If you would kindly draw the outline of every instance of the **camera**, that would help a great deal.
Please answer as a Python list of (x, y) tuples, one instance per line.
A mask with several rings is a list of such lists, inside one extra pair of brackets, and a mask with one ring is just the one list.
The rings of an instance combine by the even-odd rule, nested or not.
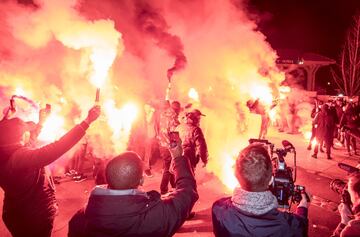
[(291, 152), (294, 153), (294, 165), (296, 158), (296, 151), (294, 147), (290, 142), (285, 140), (281, 142), (284, 148), (275, 148), (274, 144), (264, 139), (249, 139), (249, 145), (255, 142), (264, 144), (268, 146), (273, 163), (273, 172), (274, 180), (272, 184), (270, 185), (270, 189), (274, 196), (276, 196), (280, 208), (290, 208), (291, 203), (296, 203), (300, 202), (302, 198), (301, 194), (305, 192), (305, 186), (295, 185), (296, 175), (296, 165), (295, 164), (294, 168), (288, 167), (284, 159), (287, 154)]
[(347, 183), (344, 181), (339, 179), (335, 179), (330, 182), (330, 188), (335, 192), (341, 195), (341, 201), (345, 204), (349, 206), (347, 207), (351, 207), (352, 205), (351, 198), (349, 193), (347, 190)]
[[(341, 201), (349, 207), (351, 208), (352, 206), (350, 195), (347, 189), (347, 182), (340, 179), (333, 179), (330, 183), (330, 188), (335, 192), (341, 195)], [(338, 167), (346, 171), (347, 171), (348, 174), (356, 173), (360, 172), (360, 171), (358, 168), (348, 165), (344, 163), (338, 163)]]

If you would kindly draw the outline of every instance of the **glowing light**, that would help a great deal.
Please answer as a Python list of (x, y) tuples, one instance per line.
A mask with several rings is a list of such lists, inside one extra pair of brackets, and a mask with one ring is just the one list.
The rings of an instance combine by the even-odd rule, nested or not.
[(18, 87), (14, 90), (14, 94), (20, 96), (26, 96), (26, 93), (24, 89), (20, 87)]
[(317, 141), (315, 137), (311, 143), (314, 148), (317, 144)]
[(111, 128), (112, 128), (113, 134), (116, 137), (120, 137), (121, 134), (124, 134), (128, 136), (132, 126), (132, 124), (136, 118), (138, 113), (138, 109), (136, 105), (132, 103), (128, 103), (121, 108), (119, 109), (115, 107), (115, 102), (112, 100), (108, 100), (105, 104), (105, 112), (108, 119), (108, 123)]
[(270, 89), (269, 86), (265, 85), (253, 85), (249, 90), (250, 96), (254, 99), (260, 98), (259, 99), (259, 100), (268, 105), (271, 105), (273, 101), (273, 97)]
[(345, 96), (341, 93), (337, 95), (340, 97), (342, 97)]
[(93, 64), (93, 73), (91, 76), (91, 80), (92, 84), (96, 86), (97, 88), (101, 88), (108, 76), (108, 73), (109, 69), (113, 62), (116, 56), (117, 52), (118, 51), (110, 49), (97, 49), (93, 50), (93, 54), (91, 55), (90, 59)]
[(236, 155), (232, 156), (228, 154), (224, 154), (223, 157), (224, 163), (220, 179), (229, 190), (233, 190), (239, 184), (234, 174), (234, 167), (236, 159), (235, 156)]
[(270, 110), (268, 114), (269, 114), (270, 119), (272, 122), (276, 121), (276, 117), (277, 113), (275, 109), (271, 109), (273, 110)]
[[(303, 134), (304, 138), (308, 141), (310, 141), (312, 134), (312, 132), (310, 131), (307, 131), (303, 132)], [(316, 138), (314, 138), (311, 143), (313, 148), (315, 145), (316, 147), (317, 142)]]
[(41, 132), (37, 138), (41, 141), (53, 141), (62, 136), (65, 132), (64, 126), (65, 122), (64, 118), (56, 114), (51, 114), (44, 123)]
[(287, 86), (280, 86), (279, 89), (280, 92), (283, 93), (287, 93), (291, 92), (291, 88)]
[(59, 102), (63, 104), (67, 102), (67, 100), (63, 97), (61, 97), (59, 101), (61, 101)]
[(304, 132), (304, 138), (308, 141), (309, 141), (312, 135), (312, 132), (311, 131), (308, 131)]
[(199, 100), (199, 96), (197, 91), (195, 90), (197, 89), (191, 88), (188, 93), (189, 98), (193, 99), (193, 100), (198, 102)]
[(90, 60), (92, 64), (92, 71), (90, 76), (90, 80), (93, 85), (98, 88), (101, 88), (108, 76), (108, 72), (114, 61), (117, 55), (118, 51), (122, 51), (122, 46), (119, 50), (118, 46), (121, 35), (114, 27), (114, 22), (110, 20), (98, 20), (91, 23), (85, 22), (80, 18), (75, 21), (72, 20), (72, 28), (62, 29), (54, 35), (66, 46), (77, 50), (82, 49), (90, 53)]

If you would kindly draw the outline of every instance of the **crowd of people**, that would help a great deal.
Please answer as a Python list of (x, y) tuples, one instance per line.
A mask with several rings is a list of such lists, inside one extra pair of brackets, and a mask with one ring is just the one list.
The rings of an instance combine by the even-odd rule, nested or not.
[[(139, 155), (133, 148), (116, 156), (108, 162), (104, 170), (104, 185), (95, 187), (90, 194), (88, 204), (75, 213), (69, 222), (69, 237), (94, 236), (173, 236), (186, 220), (194, 216), (193, 207), (199, 198), (195, 175), (196, 168), (201, 159), (204, 167), (208, 162), (208, 153), (205, 137), (200, 125), (201, 117), (205, 115), (196, 109), (186, 110), (176, 101), (166, 101), (153, 111), (151, 119), (147, 119), (147, 125), (152, 124), (153, 136), (143, 141), (143, 154)], [(58, 140), (40, 148), (32, 146), (30, 140), (24, 143), (23, 136), (27, 130), (35, 140), (47, 115), (40, 110), (39, 123), (25, 122), (15, 116), (11, 117), (7, 113), (0, 122), (0, 186), (5, 192), (3, 211), (3, 221), (13, 236), (51, 236), (55, 216), (58, 211), (53, 184), (45, 171), (45, 167), (63, 155), (84, 137), (87, 129), (99, 116), (101, 112), (100, 106), (95, 106), (90, 109), (86, 118)], [(270, 154), (263, 144), (253, 143), (242, 150), (235, 161), (234, 172), (239, 184), (231, 196), (214, 201), (212, 208), (212, 225), (215, 236), (308, 236), (308, 212), (309, 203), (304, 192), (295, 213), (285, 212), (278, 209), (277, 199), (269, 189), (273, 181), (273, 167)], [(352, 176), (349, 181), (349, 190), (353, 207), (338, 207), (343, 219), (333, 235), (348, 236), (359, 236), (360, 176)], [(159, 191), (143, 191), (140, 187), (143, 183), (145, 175), (151, 175), (151, 158), (147, 157), (152, 155), (157, 148), (163, 163), (163, 172)], [(319, 124), (320, 117), (333, 116), (328, 106), (323, 105), (314, 117)], [(87, 154), (84, 143), (78, 156)], [(344, 114), (338, 124), (348, 124)], [(80, 164), (75, 160), (73, 166), (81, 170)], [(329, 147), (329, 140), (323, 139), (324, 143)], [(322, 121), (327, 125), (330, 119)], [(319, 126), (315, 126), (317, 135)], [(333, 119), (334, 125), (338, 121)], [(169, 189), (169, 183), (173, 189)]]
[[(312, 155), (313, 158), (317, 158), (318, 152), (326, 152), (327, 159), (332, 159), (330, 150), (335, 149), (334, 144), (334, 139), (337, 139), (346, 149), (349, 156), (353, 155), (358, 156), (357, 148), (356, 144), (358, 139), (360, 141), (360, 109), (359, 105), (351, 101), (346, 101), (341, 97), (335, 100), (331, 100), (325, 103), (317, 101), (311, 113), (312, 121), (312, 135), (307, 149), (310, 150), (314, 147), (314, 151)], [(317, 142), (313, 145), (314, 138)]]

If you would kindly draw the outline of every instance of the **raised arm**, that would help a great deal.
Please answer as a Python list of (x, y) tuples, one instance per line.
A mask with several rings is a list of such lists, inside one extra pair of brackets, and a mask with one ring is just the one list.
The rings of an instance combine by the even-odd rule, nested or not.
[(84, 136), (86, 131), (90, 124), (98, 118), (100, 114), (100, 106), (94, 106), (89, 110), (87, 118), (64, 135), (57, 141), (40, 148), (31, 150), (32, 149), (24, 148), (20, 149), (14, 153), (12, 161), (13, 163), (13, 167), (17, 169), (32, 168), (40, 168), (51, 163), (60, 157), (69, 150)]
[(167, 197), (164, 201), (164, 214), (166, 217), (167, 223), (164, 223), (168, 232), (165, 236), (170, 236), (174, 234), (177, 230), (184, 222), (189, 215), (195, 203), (198, 199), (198, 195), (196, 186), (196, 182), (193, 174), (191, 170), (189, 160), (182, 155), (182, 151), (181, 140), (174, 149), (169, 149), (172, 157), (176, 186), (176, 190)]

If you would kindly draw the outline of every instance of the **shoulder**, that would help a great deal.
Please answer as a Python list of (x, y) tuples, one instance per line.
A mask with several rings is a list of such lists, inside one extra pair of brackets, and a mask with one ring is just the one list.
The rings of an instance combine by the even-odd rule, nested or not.
[(192, 130), (194, 134), (199, 135), (203, 135), (203, 133), (201, 128), (197, 126), (193, 126)]
[(149, 198), (149, 200), (156, 201), (162, 200), (161, 199), (161, 194), (158, 192), (154, 190), (150, 190), (152, 191), (147, 192), (147, 194)]
[(351, 220), (348, 224), (343, 230), (341, 233), (341, 236), (345, 236), (343, 237), (350, 236), (360, 236), (360, 220), (356, 219), (355, 220)]
[(231, 202), (231, 197), (225, 197), (220, 199), (219, 199), (213, 203), (212, 208), (212, 210), (213, 214), (220, 213), (221, 213), (225, 210), (231, 209), (234, 208)]
[(73, 236), (78, 236), (75, 234), (80, 234), (80, 230), (84, 230), (86, 226), (87, 221), (85, 217), (85, 210), (86, 209), (82, 208), (76, 212), (72, 217), (69, 222), (69, 227), (68, 225), (69, 231), (69, 236), (70, 234), (74, 234)]

